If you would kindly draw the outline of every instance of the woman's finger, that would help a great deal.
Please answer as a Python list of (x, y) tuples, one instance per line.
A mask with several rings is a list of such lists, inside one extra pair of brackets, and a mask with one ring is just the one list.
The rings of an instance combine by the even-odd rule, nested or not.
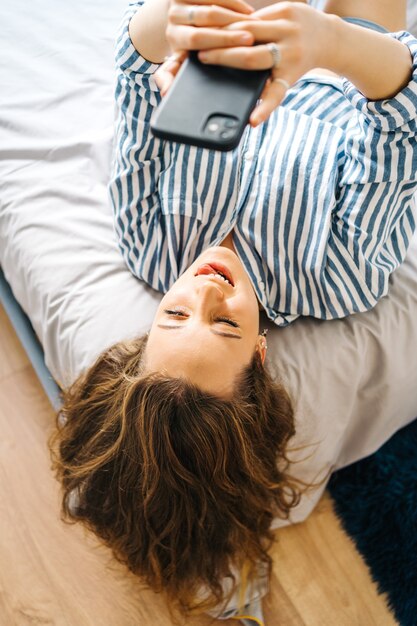
[[(255, 12), (254, 8), (248, 3), (243, 0), (216, 0), (216, 6), (221, 6), (232, 11), (239, 13), (250, 14)], [(191, 0), (188, 2), (180, 1), (176, 0), (175, 4), (183, 4), (187, 7), (211, 6), (213, 4), (213, 0), (199, 0), (195, 1)]]
[(282, 39), (293, 36), (296, 30), (296, 26), (291, 22), (287, 20), (270, 20), (266, 21), (259, 19), (252, 18), (249, 20), (239, 21), (223, 26), (221, 30), (228, 32), (240, 31), (244, 30), (253, 34), (256, 43), (264, 43), (274, 41), (279, 41)]
[[(280, 2), (271, 4), (263, 7), (255, 11), (253, 15), (263, 20), (280, 19), (284, 19), (293, 20), (297, 13), (298, 9), (296, 5), (301, 3), (297, 2)], [(303, 0), (302, 4), (308, 4)]]
[[(213, 4), (208, 6), (198, 5), (193, 5), (192, 26), (197, 27), (205, 26), (220, 27), (228, 25), (238, 21), (251, 20), (251, 16), (244, 13), (233, 11)], [(169, 19), (172, 24), (178, 24), (189, 25), (189, 12), (192, 5), (180, 3), (175, 3), (171, 5), (168, 13)]]
[(173, 73), (167, 69), (163, 70), (164, 69), (159, 68), (154, 75), (155, 80), (162, 96), (166, 93), (175, 77)]
[(255, 108), (251, 113), (249, 121), (252, 127), (256, 127), (261, 123), (267, 120), (271, 114), (281, 103), (285, 97), (287, 91), (291, 84), (285, 79), (281, 77), (274, 77), (274, 79), (269, 81), (262, 92), (259, 104)]
[[(272, 69), (274, 60), (270, 50), (266, 45), (257, 45), (255, 46), (205, 50), (198, 53), (198, 58), (202, 63), (227, 66), (241, 69), (252, 70)], [(281, 65), (285, 62), (286, 50), (285, 46), (278, 46)]]
[(238, 46), (252, 45), (254, 38), (252, 34), (246, 31), (238, 31), (228, 32), (222, 29), (200, 27), (202, 28), (197, 28), (179, 25), (173, 26), (168, 25), (166, 32), (166, 36), (173, 49), (198, 50), (204, 50), (214, 48), (224, 48)]
[(182, 64), (188, 56), (188, 51), (178, 51), (166, 58), (165, 62), (161, 65), (155, 73), (154, 77), (162, 96), (164, 96), (170, 87)]

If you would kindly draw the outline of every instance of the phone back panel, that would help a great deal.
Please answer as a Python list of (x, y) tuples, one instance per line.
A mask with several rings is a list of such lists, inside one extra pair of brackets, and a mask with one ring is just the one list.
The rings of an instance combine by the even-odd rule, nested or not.
[(254, 71), (242, 70), (220, 66), (203, 65), (198, 59), (196, 51), (191, 53), (181, 67), (171, 87), (155, 112), (151, 121), (151, 129), (155, 136), (193, 145), (221, 150), (230, 150), (238, 145), (250, 115), (255, 106), (267, 79), (270, 74), (270, 70)]

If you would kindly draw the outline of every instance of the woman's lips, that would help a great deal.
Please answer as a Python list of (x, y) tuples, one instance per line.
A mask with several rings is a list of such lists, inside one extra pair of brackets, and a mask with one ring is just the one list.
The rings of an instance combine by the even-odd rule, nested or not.
[(217, 273), (223, 274), (225, 278), (229, 281), (232, 286), (234, 287), (233, 277), (230, 271), (227, 267), (222, 264), (216, 262), (214, 263), (207, 263), (201, 266), (197, 269), (196, 276), (200, 275), (219, 274)]

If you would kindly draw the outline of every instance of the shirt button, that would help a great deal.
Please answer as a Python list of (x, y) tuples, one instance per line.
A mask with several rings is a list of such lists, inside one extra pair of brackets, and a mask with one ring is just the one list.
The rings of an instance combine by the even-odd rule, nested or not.
[(262, 281), (260, 281), (259, 284), (261, 290), (264, 291), (265, 291), (265, 283)]
[(251, 152), (247, 152), (245, 155), (245, 160), (248, 161), (252, 161), (254, 156), (255, 155)]

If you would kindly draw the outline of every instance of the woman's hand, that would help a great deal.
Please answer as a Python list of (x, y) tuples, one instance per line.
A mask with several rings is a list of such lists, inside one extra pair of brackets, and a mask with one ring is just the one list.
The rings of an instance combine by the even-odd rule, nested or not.
[[(218, 0), (217, 4), (210, 4), (210, 0), (186, 1), (170, 0), (166, 37), (173, 52), (155, 73), (155, 79), (162, 95), (165, 95), (183, 62), (187, 58), (189, 50), (198, 50), (221, 49), (239, 46), (251, 46), (254, 41), (254, 36), (243, 29), (231, 31), (223, 30), (225, 26), (245, 20), (245, 24), (252, 19), (253, 8), (243, 0)], [(192, 9), (192, 25), (190, 21), (190, 9)]]
[[(272, 112), (283, 100), (287, 87), (293, 84), (308, 71), (316, 67), (325, 67), (332, 44), (332, 23), (333, 17), (299, 2), (282, 2), (261, 9), (252, 14), (251, 19), (225, 26), (223, 30), (230, 32), (243, 29), (252, 34), (256, 44), (274, 43), (278, 46), (280, 59), (277, 67), (272, 67), (273, 61), (271, 53), (266, 45), (256, 45), (249, 47), (236, 47), (206, 50), (198, 54), (199, 59), (205, 63), (251, 70), (271, 69), (271, 74), (260, 97), (261, 101), (251, 114), (250, 122), (253, 127), (266, 120)], [(278, 82), (271, 82), (276, 78)]]
[[(221, 6), (171, 0), (166, 36), (174, 53), (161, 66), (155, 74), (156, 81), (162, 95), (166, 94), (184, 60), (188, 55), (188, 50), (199, 50), (199, 59), (204, 63), (252, 70), (271, 69), (271, 74), (260, 97), (260, 102), (250, 116), (250, 124), (254, 127), (267, 119), (272, 112), (283, 100), (286, 90), (308, 71), (316, 67), (326, 67), (327, 60), (334, 46), (333, 23), (334, 17), (311, 7), (302, 2), (278, 2), (254, 12), (243, 0), (221, 0)], [(274, 43), (278, 46), (280, 59), (278, 66), (273, 68), (273, 59), (267, 43)], [(189, 10), (192, 6), (194, 10), (193, 26), (189, 24)], [(252, 38), (246, 42), (238, 42), (246, 32)], [(227, 38), (232, 33), (236, 38)]]

